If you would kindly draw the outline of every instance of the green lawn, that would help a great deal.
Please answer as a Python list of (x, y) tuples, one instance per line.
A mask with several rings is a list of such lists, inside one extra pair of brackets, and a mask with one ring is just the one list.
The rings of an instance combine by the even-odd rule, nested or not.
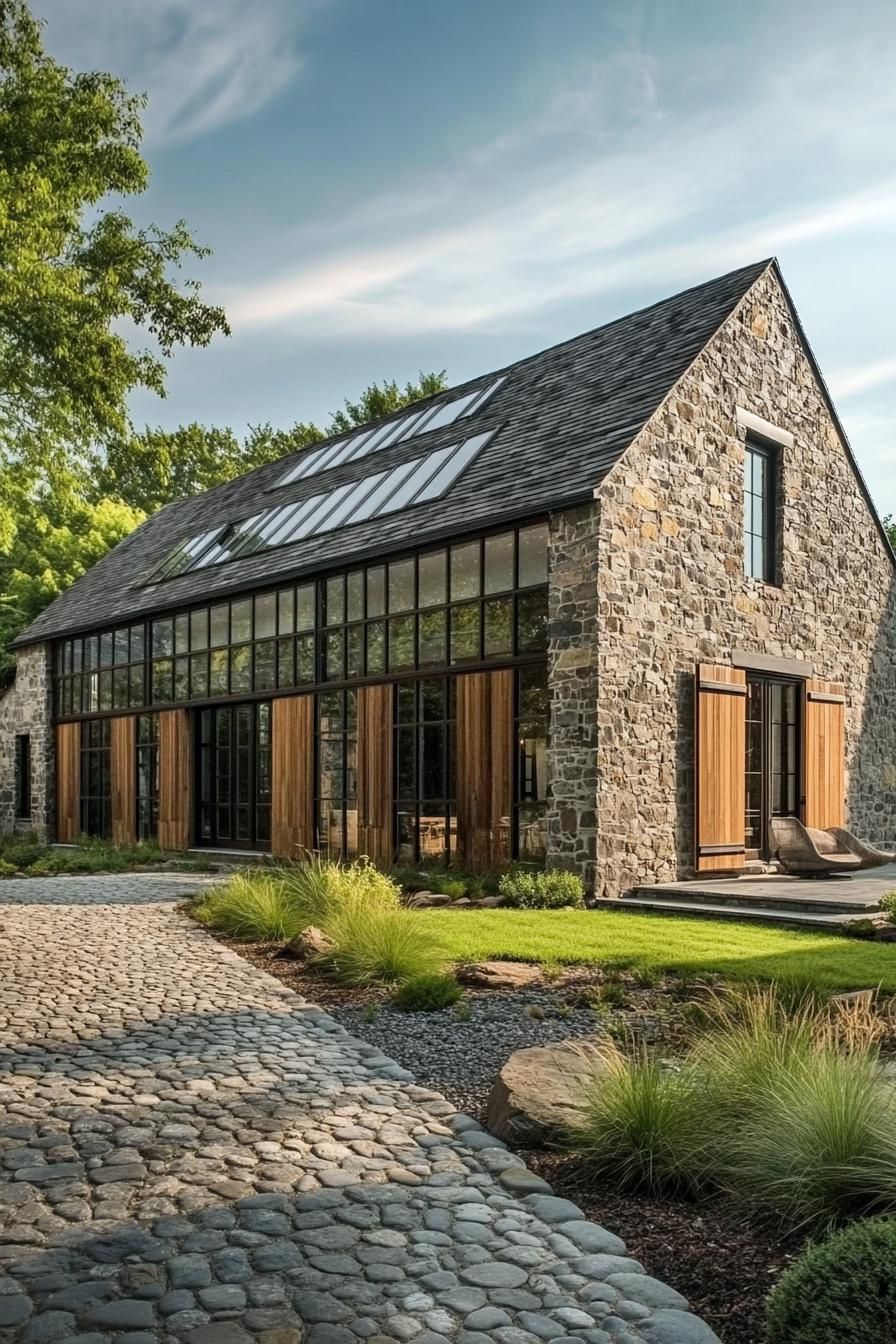
[(510, 959), (540, 962), (616, 964), (695, 974), (719, 973), (730, 979), (758, 979), (805, 983), (832, 992), (879, 986), (896, 993), (896, 945), (865, 942), (827, 933), (783, 929), (761, 925), (601, 910), (589, 911), (524, 911), (495, 909), (480, 911), (419, 911), (419, 916), (453, 960)]

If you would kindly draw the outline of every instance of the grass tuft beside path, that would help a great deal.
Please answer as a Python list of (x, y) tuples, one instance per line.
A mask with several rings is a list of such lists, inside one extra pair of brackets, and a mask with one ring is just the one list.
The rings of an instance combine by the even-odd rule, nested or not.
[(697, 976), (716, 973), (733, 980), (770, 980), (800, 984), (831, 992), (877, 987), (896, 993), (896, 945), (866, 942), (831, 933), (778, 928), (763, 925), (600, 910), (526, 911), (495, 909), (479, 911), (419, 911), (418, 916), (452, 960), (512, 959), (548, 963), (587, 963), (648, 968)]

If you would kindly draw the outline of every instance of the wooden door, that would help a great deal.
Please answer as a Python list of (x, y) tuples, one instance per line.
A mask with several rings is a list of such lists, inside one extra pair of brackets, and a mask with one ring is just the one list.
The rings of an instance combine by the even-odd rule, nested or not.
[(59, 843), (74, 843), (80, 832), (80, 755), (81, 723), (73, 722), (58, 725), (56, 729), (56, 838)]
[(804, 825), (822, 829), (845, 825), (845, 718), (846, 696), (845, 685), (811, 678), (805, 682), (803, 711), (804, 733), (803, 769)]
[(696, 676), (696, 760), (695, 765), (696, 867), (698, 872), (735, 871), (743, 867), (745, 859), (746, 675), (743, 670), (722, 666), (700, 664)]
[(393, 746), (393, 688), (389, 684), (361, 687), (358, 692), (358, 764), (357, 785), (358, 807), (358, 852), (378, 864), (388, 864), (393, 858), (392, 796)]
[(313, 848), (314, 748), (314, 696), (308, 694), (278, 698), (273, 701), (272, 736), (272, 794), (271, 847), (274, 855), (296, 859)]
[(159, 713), (159, 816), (158, 837), (160, 846), (164, 849), (179, 851), (186, 850), (190, 844), (191, 818), (191, 748), (188, 712), (183, 707)]
[(122, 716), (111, 719), (111, 830), (113, 843), (119, 845), (131, 845), (135, 842), (136, 830), (136, 719), (132, 716)]
[(512, 670), (461, 675), (457, 682), (457, 819), (458, 847), (461, 857), (473, 867), (493, 867), (506, 862), (510, 856), (512, 797), (513, 677)]

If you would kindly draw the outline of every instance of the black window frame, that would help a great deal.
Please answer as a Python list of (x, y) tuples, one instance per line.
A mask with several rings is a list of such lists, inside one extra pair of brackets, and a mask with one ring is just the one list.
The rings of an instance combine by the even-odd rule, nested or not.
[(16, 820), (30, 820), (32, 813), (32, 758), (30, 733), (20, 733), (15, 735), (14, 750), (14, 815)]
[[(81, 726), (80, 755), (80, 834), (100, 839), (111, 840), (111, 718), (84, 719)], [(90, 787), (97, 781), (100, 788)]]
[[(743, 536), (744, 569), (747, 577), (769, 585), (778, 586), (778, 541), (779, 451), (776, 446), (748, 436), (745, 445)], [(763, 492), (759, 496), (752, 488), (755, 462), (762, 461)], [(761, 572), (756, 572), (754, 561), (754, 550), (757, 540), (761, 547), (762, 555)], [(756, 530), (757, 510), (760, 518), (761, 531)]]

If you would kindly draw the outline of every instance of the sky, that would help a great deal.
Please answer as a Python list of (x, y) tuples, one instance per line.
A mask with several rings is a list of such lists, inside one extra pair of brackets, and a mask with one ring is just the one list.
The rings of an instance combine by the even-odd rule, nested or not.
[(140, 392), (131, 401), (136, 422), (171, 427), (194, 420), (244, 430), (250, 424), (319, 421), (375, 379), (414, 380), (420, 370), (445, 370), (453, 385), (719, 274), (776, 254), (880, 512), (896, 511), (896, 10), (890, 0), (673, 0), (151, 0), (37, 0), (50, 52), (75, 68), (107, 68), (147, 95), (144, 150), (153, 171), (148, 191), (129, 205), (136, 220), (167, 225), (184, 216), (214, 256), (192, 268), (209, 300), (224, 304), (234, 332), (205, 350), (178, 352), (170, 367), (167, 399)]

